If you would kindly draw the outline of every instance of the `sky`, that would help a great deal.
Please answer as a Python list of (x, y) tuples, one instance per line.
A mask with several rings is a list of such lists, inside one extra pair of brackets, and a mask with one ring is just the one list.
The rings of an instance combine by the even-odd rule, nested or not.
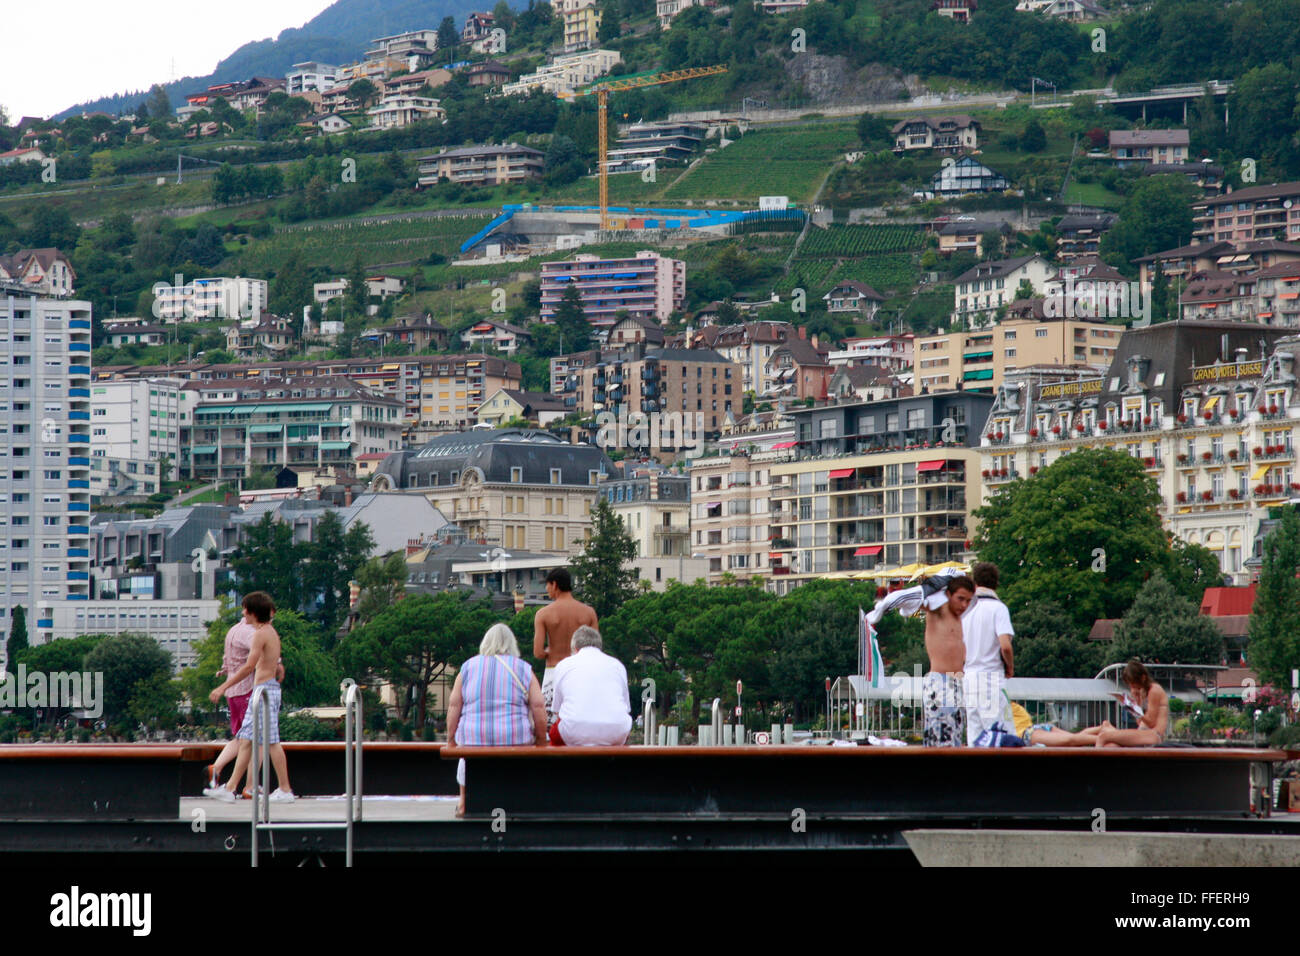
[(219, 61), (245, 43), (276, 36), (286, 28), (299, 27), (329, 6), (333, 0), (223, 0), (219, 5), (193, 5), (191, 14), (177, 15), (175, 0), (57, 0), (53, 3), (5, 3), (3, 32), (5, 41), (0, 61), (0, 103), (13, 121), (24, 115), (47, 117), (76, 103), (133, 89), (147, 90), (153, 83), (209, 74)]

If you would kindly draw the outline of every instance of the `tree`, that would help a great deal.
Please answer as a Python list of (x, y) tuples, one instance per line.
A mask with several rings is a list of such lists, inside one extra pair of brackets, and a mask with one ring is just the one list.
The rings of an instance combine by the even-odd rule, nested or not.
[(603, 618), (617, 610), (624, 602), (635, 596), (636, 573), (624, 565), (636, 556), (637, 545), (603, 496), (598, 496), (591, 512), (592, 533), (582, 552), (570, 561), (570, 567), (578, 595), (595, 609), (598, 618)]
[(169, 96), (161, 85), (155, 84), (151, 89), (147, 102), (149, 114), (155, 120), (171, 119), (172, 114), (172, 104)]
[(1095, 619), (1120, 617), (1150, 573), (1167, 566), (1170, 550), (1157, 508), (1160, 500), (1154, 484), (1142, 471), (1141, 463), (1131, 456), (1105, 449), (1080, 449), (1057, 459), (1035, 477), (1005, 486), (973, 514), (981, 524), (973, 542), (981, 560), (994, 562), (1002, 572), (1002, 598), (1014, 613), (1043, 601), (1054, 601), (1064, 607), (1079, 630), (1087, 631)]
[(302, 607), (302, 567), (304, 546), (294, 541), (292, 528), (286, 523), (274, 520), (268, 511), (258, 523), (248, 526), (244, 540), (232, 556), (230, 564), (235, 576), (235, 590), (242, 594), (260, 590), (271, 595), (277, 606), (296, 609)]
[(859, 119), (856, 126), (858, 138), (864, 149), (873, 150), (888, 149), (894, 145), (892, 130), (892, 125), (889, 120), (879, 115), (865, 112)]
[(601, 22), (598, 31), (598, 40), (602, 44), (618, 39), (621, 33), (621, 24), (618, 6), (620, 0), (604, 0), (600, 7)]
[(170, 672), (159, 670), (136, 682), (132, 691), (128, 705), (128, 717), (145, 726), (147, 730), (166, 729), (176, 726), (178, 717), (178, 704), (182, 693), (180, 681), (171, 679)]
[(7, 644), (7, 651), (6, 660), (11, 668), (19, 661), (19, 654), (28, 648), (28, 638), (25, 620), (25, 608), (21, 605), (16, 605), (12, 610), (10, 634)]
[(291, 250), (275, 276), (269, 305), (270, 311), (278, 315), (300, 318), (303, 307), (309, 306), (312, 301), (312, 286), (310, 273), (297, 249)]
[(347, 290), (345, 294), (345, 304), (348, 312), (352, 315), (366, 317), (370, 298), (365, 269), (359, 254), (353, 260), (347, 279)]
[(485, 632), (497, 619), (488, 600), (473, 600), (468, 591), (443, 591), (436, 595), (412, 595), (385, 609), (372, 620), (348, 634), (339, 644), (337, 656), (344, 669), (359, 678), (379, 678), (392, 684), (403, 719), (409, 719), (414, 706), (416, 723), (423, 727), (427, 716), (427, 687), (447, 674), (450, 666), (458, 666), (475, 654)]
[(445, 16), (440, 23), (437, 32), (437, 49), (451, 51), (459, 44), (460, 36), (456, 28), (454, 17)]
[(1168, 563), (1164, 571), (1165, 576), (1176, 592), (1199, 610), (1206, 587), (1223, 587), (1225, 580), (1217, 555), (1200, 544), (1191, 544), (1176, 538), (1172, 544)]
[(1087, 639), (1087, 632), (1081, 630), (1068, 612), (1057, 601), (1047, 600), (1021, 609), (1015, 619), (1015, 672), (1017, 676), (1033, 677), (1088, 678), (1095, 676), (1102, 667), (1102, 650)]
[(373, 619), (388, 608), (394, 605), (403, 597), (409, 571), (404, 555), (396, 553), (383, 559), (372, 558), (357, 569), (356, 579), (361, 589), (357, 606), (358, 623), (363, 624)]
[(1200, 614), (1198, 608), (1177, 592), (1161, 572), (1157, 571), (1142, 587), (1122, 620), (1116, 625), (1113, 655), (1118, 660), (1138, 659), (1155, 663), (1219, 664), (1223, 654), (1223, 636), (1211, 618)]
[(1028, 122), (1020, 139), (1019, 146), (1021, 151), (1033, 153), (1042, 152), (1047, 146), (1046, 136), (1042, 126), (1035, 117)]
[(333, 637), (342, 621), (348, 598), (350, 583), (375, 546), (369, 527), (359, 521), (346, 532), (336, 512), (328, 511), (318, 521), (313, 532), (313, 540), (306, 548), (306, 560), (303, 571), (304, 586), (307, 599), (319, 602), (320, 608), (315, 618), (322, 628), (326, 647), (333, 646)]
[(352, 82), (348, 88), (348, 99), (359, 104), (363, 109), (369, 106), (379, 91), (373, 82), (365, 78), (361, 78)]
[(589, 345), (591, 328), (586, 316), (581, 296), (575, 283), (568, 283), (555, 312), (554, 321), (562, 336), (564, 350), (569, 353), (585, 350)]
[(1118, 222), (1102, 236), (1101, 251), (1103, 258), (1122, 269), (1130, 269), (1132, 260), (1155, 252), (1180, 246), (1190, 241), (1193, 225), (1191, 205), (1198, 195), (1194, 187), (1181, 176), (1157, 175), (1141, 179), (1124, 202)]
[(556, 133), (552, 138), (544, 159), (545, 178), (548, 185), (565, 185), (576, 180), (585, 173), (586, 167), (576, 142), (569, 136)]
[(1264, 682), (1292, 690), (1290, 670), (1300, 665), (1300, 580), (1295, 576), (1300, 564), (1300, 516), (1293, 508), (1282, 509), (1280, 519), (1264, 540), (1262, 548), (1262, 565), (1250, 620), (1248, 653), (1252, 664)]
[(104, 718), (110, 722), (120, 721), (131, 717), (130, 706), (139, 683), (160, 675), (169, 680), (172, 672), (172, 657), (151, 638), (140, 634), (123, 633), (104, 638), (85, 657), (85, 669), (92, 672), (100, 672), (104, 674), (103, 705)]

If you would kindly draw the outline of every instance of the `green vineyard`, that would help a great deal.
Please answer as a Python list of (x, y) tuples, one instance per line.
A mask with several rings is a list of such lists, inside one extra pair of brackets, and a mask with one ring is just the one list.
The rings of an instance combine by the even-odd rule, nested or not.
[(802, 255), (812, 258), (826, 256), (840, 257), (865, 256), (917, 251), (923, 247), (924, 237), (920, 229), (911, 226), (891, 225), (832, 225), (827, 228), (814, 228), (810, 230), (800, 250)]

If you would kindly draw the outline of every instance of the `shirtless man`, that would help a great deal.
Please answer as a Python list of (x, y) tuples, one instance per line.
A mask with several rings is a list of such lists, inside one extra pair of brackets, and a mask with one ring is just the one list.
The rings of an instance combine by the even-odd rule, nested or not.
[(1158, 683), (1154, 682), (1141, 662), (1135, 659), (1129, 661), (1124, 670), (1123, 675), (1133, 697), (1144, 711), (1137, 729), (1118, 729), (1104, 721), (1096, 735), (1096, 747), (1152, 746), (1163, 743), (1167, 731), (1169, 710), (1167, 692)]
[(928, 747), (939, 746), (959, 747), (965, 743), (964, 719), (965, 715), (962, 684), (966, 653), (961, 619), (975, 594), (975, 584), (969, 577), (962, 575), (951, 579), (946, 587), (947, 601), (943, 606), (926, 614), (925, 646), (930, 662), (930, 672), (925, 676), (922, 689), (924, 720), (923, 744)]
[[(269, 796), (273, 802), (292, 802), (295, 798), (289, 782), (285, 754), (279, 738), (279, 713), (281, 705), (281, 688), (276, 674), (281, 654), (281, 641), (271, 622), (275, 609), (272, 599), (263, 592), (251, 592), (243, 600), (244, 620), (255, 629), (248, 657), (245, 663), (221, 685), (211, 692), (210, 698), (215, 704), (229, 687), (234, 685), (250, 674), (254, 675), (254, 698), (258, 687), (263, 688), (263, 697), (268, 701), (269, 711), (264, 744), (268, 744), (279, 787)], [(204, 793), (227, 802), (235, 801), (235, 786), (247, 769), (252, 750), (253, 724), (259, 709), (250, 704), (236, 737), (240, 744), (234, 771), (228, 785)]]
[(567, 568), (556, 568), (546, 576), (547, 594), (553, 603), (539, 610), (535, 616), (533, 653), (535, 657), (545, 659), (546, 663), (541, 687), (547, 713), (548, 727), (556, 722), (557, 716), (553, 710), (554, 669), (559, 663), (570, 655), (572, 634), (581, 626), (597, 627), (597, 617), (593, 608), (573, 598), (571, 576)]

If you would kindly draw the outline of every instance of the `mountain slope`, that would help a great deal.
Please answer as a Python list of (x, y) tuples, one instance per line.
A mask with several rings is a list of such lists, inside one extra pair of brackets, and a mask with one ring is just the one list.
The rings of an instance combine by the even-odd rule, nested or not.
[[(163, 85), (175, 106), (183, 102), (184, 96), (212, 84), (250, 78), (255, 75), (281, 77), (297, 62), (309, 60), (341, 64), (359, 59), (373, 38), (418, 29), (436, 29), (445, 16), (455, 17), (459, 29), (468, 13), (492, 8), (488, 0), (338, 0), (301, 27), (286, 29), (276, 38), (246, 43), (220, 62), (212, 74), (200, 77), (188, 77)], [(131, 91), (78, 104), (60, 113), (57, 117), (99, 110), (115, 114), (132, 108), (147, 96), (147, 91)]]

